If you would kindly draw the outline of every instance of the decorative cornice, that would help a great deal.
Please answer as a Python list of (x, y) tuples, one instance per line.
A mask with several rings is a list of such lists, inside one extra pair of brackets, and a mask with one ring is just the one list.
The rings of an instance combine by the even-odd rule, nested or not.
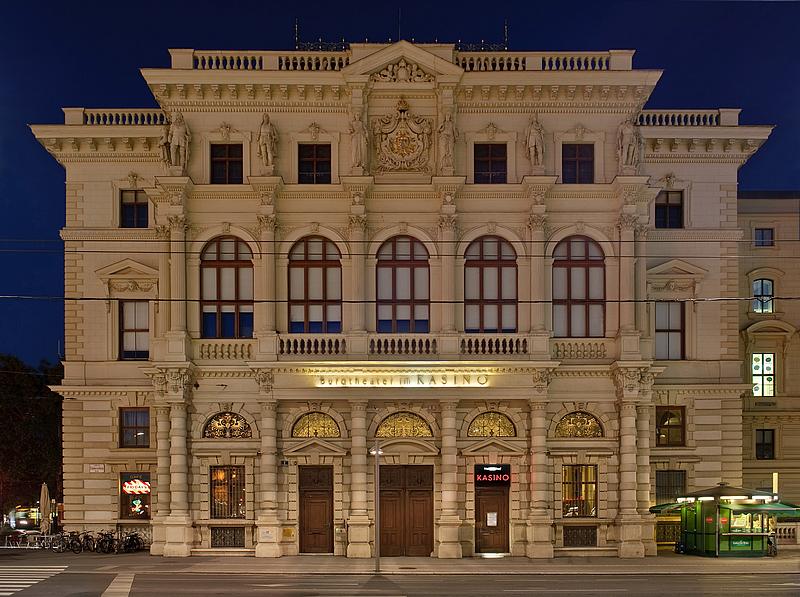
[(160, 238), (158, 228), (136, 229), (111, 228), (107, 229), (89, 228), (65, 228), (60, 231), (60, 238), (65, 241), (101, 240), (116, 241), (158, 241)]

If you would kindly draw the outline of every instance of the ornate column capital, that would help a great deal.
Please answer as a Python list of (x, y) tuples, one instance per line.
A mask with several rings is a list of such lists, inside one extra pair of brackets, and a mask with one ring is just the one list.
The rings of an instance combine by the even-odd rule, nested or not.
[(181, 366), (179, 367), (158, 367), (155, 372), (150, 375), (156, 388), (156, 392), (167, 397), (168, 400), (177, 398), (188, 399), (191, 394), (195, 382), (196, 376), (193, 366)]
[(270, 399), (268, 400), (260, 400), (259, 403), (261, 407), (261, 412), (263, 417), (273, 417), (277, 411), (277, 401)]
[(169, 227), (170, 231), (175, 232), (184, 232), (188, 229), (189, 225), (188, 218), (182, 214), (174, 215), (168, 216)]
[(456, 412), (457, 402), (452, 400), (439, 400), (439, 409), (442, 414), (446, 413), (451, 414)]
[(546, 233), (547, 229), (547, 222), (548, 218), (545, 214), (535, 213), (531, 213), (528, 218), (527, 224), (529, 228), (532, 232), (542, 232)]
[(438, 221), (438, 226), (442, 232), (455, 232), (457, 225), (457, 215), (453, 214), (440, 214)]
[(627, 213), (622, 213), (619, 217), (617, 224), (618, 228), (623, 232), (633, 232), (637, 225), (639, 220), (637, 214)]
[(366, 413), (368, 401), (354, 401), (350, 402), (351, 412)]
[(352, 238), (355, 233), (366, 234), (368, 225), (368, 219), (366, 214), (352, 214), (349, 216), (348, 231), (348, 235)]
[(553, 373), (553, 368), (538, 368), (533, 370), (532, 377), (532, 383), (535, 394), (546, 395)]
[(274, 382), (274, 371), (270, 368), (259, 368), (257, 369), (253, 369), (253, 377), (258, 385), (260, 394), (264, 395), (268, 395), (273, 392)]
[[(277, 216), (273, 214), (261, 214), (257, 216), (258, 225), (257, 223), (257, 234), (260, 236), (267, 232), (275, 233), (278, 226)], [(272, 250), (272, 248), (268, 248), (268, 250)]]
[(157, 417), (161, 418), (169, 416), (170, 412), (170, 404), (156, 404), (155, 407)]

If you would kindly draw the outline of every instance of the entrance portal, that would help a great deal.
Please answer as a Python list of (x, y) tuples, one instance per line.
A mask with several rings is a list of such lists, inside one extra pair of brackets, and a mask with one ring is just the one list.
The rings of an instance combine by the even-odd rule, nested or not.
[(298, 474), (299, 478), (299, 491), (300, 553), (333, 553), (333, 466), (300, 466)]
[(475, 465), (475, 528), (476, 538), (475, 549), (476, 553), (509, 553), (509, 503), (510, 465)]
[(433, 467), (416, 465), (402, 466), (387, 465), (380, 467), (380, 551), (382, 556), (430, 556), (433, 550)]

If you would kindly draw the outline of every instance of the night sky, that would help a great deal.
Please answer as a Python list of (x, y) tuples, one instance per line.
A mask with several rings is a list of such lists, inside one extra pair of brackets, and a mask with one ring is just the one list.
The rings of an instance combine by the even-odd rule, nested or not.
[[(798, 50), (799, 2), (622, 2), (462, 1), (455, 3), (371, 1), (342, 3), (221, 1), (54, 2), (46, 1), (4, 2), (0, 12), (0, 54), (2, 58), (0, 92), (0, 265), (3, 271), (0, 295), (63, 296), (63, 246), (57, 235), (64, 222), (64, 171), (33, 138), (28, 123), (63, 123), (62, 107), (157, 107), (138, 71), (140, 67), (169, 67), (168, 48), (225, 49), (291, 49), (294, 45), (294, 18), (299, 18), (301, 40), (385, 41), (398, 38), (398, 6), (402, 4), (401, 37), (418, 41), (502, 42), (503, 20), (508, 18), (510, 50), (584, 50), (635, 49), (634, 68), (666, 71), (646, 108), (742, 108), (740, 124), (776, 124), (772, 137), (740, 172), (740, 189), (800, 189), (800, 161), (797, 156), (797, 140), (800, 136), (800, 57)], [(58, 360), (58, 343), (63, 341), (63, 304), (58, 300), (28, 300), (0, 298), (0, 353), (11, 353), (34, 365), (41, 359)]]

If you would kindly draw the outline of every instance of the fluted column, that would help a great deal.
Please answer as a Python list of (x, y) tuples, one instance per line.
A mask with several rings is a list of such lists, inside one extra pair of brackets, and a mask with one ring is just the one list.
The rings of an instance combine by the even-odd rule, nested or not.
[(529, 510), (527, 526), (527, 537), (526, 554), (528, 558), (553, 558), (552, 523), (549, 499), (547, 463), (547, 433), (549, 421), (547, 413), (549, 383), (551, 378), (551, 369), (536, 369), (533, 376), (533, 386), (534, 396), (529, 399), (530, 420), (529, 451), (530, 455), (529, 466)]
[(370, 522), (367, 511), (367, 470), (366, 401), (356, 401), (350, 403), (351, 411), (351, 450), (350, 515), (348, 522), (348, 538), (347, 557), (371, 557), (370, 538)]
[(441, 513), (438, 530), (439, 542), (437, 554), (439, 558), (462, 558), (462, 550), (459, 536), (460, 532), (461, 520), (458, 513), (457, 494), (457, 471), (456, 400), (444, 400), (440, 402), (441, 418)]
[(350, 229), (352, 294), (351, 313), (351, 332), (365, 332), (365, 310), (366, 306), (365, 297), (365, 265), (367, 216), (363, 213), (350, 214)]
[(440, 236), (441, 274), (441, 319), (443, 332), (455, 332), (455, 253), (456, 249), (455, 242), (456, 214), (452, 213), (442, 213), (439, 220)]

